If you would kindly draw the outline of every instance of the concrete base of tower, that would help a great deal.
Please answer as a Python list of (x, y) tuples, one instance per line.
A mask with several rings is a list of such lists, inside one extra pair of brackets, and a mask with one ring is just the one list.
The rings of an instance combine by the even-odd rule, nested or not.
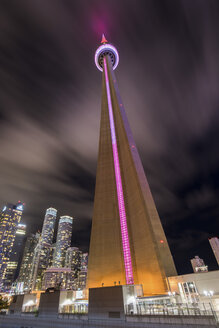
[(109, 318), (120, 319), (120, 320), (125, 318), (124, 306), (123, 293), (123, 286), (114, 286), (112, 287), (107, 287), (93, 288), (89, 289), (89, 308), (88, 312), (89, 314), (89, 318), (99, 318), (104, 319)]
[(46, 316), (51, 315), (49, 316), (56, 315), (59, 311), (59, 307), (60, 291), (52, 291), (54, 292), (50, 292), (42, 293), (40, 298), (39, 307), (39, 315), (42, 316)]
[(117, 286), (94, 288), (89, 289), (89, 308), (88, 313), (90, 318), (104, 318), (125, 319), (125, 314), (128, 313), (134, 314), (137, 311), (136, 306), (136, 299), (143, 296), (142, 285), (119, 285)]
[(12, 302), (10, 306), (10, 312), (14, 314), (19, 313), (19, 315), (22, 311), (22, 308), (24, 300), (24, 295), (16, 295), (18, 296), (14, 296)]

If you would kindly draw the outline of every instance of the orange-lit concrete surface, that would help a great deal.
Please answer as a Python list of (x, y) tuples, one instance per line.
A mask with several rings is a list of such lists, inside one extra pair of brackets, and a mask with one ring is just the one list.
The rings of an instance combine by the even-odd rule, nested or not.
[[(163, 294), (168, 291), (168, 286), (166, 282), (166, 276), (176, 276), (176, 270), (166, 238), (150, 190), (127, 119), (122, 101), (120, 97), (115, 76), (109, 58), (107, 58), (107, 70), (109, 81), (119, 158), (128, 230), (128, 236), (130, 245), (134, 284), (143, 284), (144, 295), (150, 295)], [(102, 102), (98, 159), (93, 217), (88, 269), (88, 288), (105, 286), (122, 285), (126, 284), (122, 242), (121, 238), (120, 219), (118, 205), (116, 184), (110, 126), (105, 77), (105, 72), (103, 72), (102, 93)]]

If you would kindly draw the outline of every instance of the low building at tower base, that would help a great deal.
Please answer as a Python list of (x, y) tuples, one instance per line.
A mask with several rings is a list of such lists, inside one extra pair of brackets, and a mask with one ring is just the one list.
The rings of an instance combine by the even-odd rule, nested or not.
[[(42, 328), (48, 328), (52, 324), (54, 328), (59, 327), (61, 322), (62, 327), (82, 327), (86, 323), (86, 327), (108, 327), (134, 327), (139, 328), (153, 324), (153, 328), (165, 327), (166, 328), (172, 327), (177, 328), (189, 327), (194, 328), (217, 327), (218, 318), (216, 309), (207, 297), (204, 302), (182, 302), (180, 288), (174, 292), (175, 287), (185, 283), (189, 284), (192, 280), (197, 291), (207, 286), (203, 282), (210, 283), (207, 279), (212, 279), (217, 289), (218, 272), (211, 272), (211, 277), (202, 278), (202, 284), (198, 283), (199, 279), (197, 274), (173, 277), (169, 278), (169, 285), (171, 291), (167, 294), (147, 297), (143, 296), (142, 285), (119, 285), (108, 287), (93, 288), (89, 290), (89, 296), (87, 290), (69, 290), (61, 291), (52, 289), (42, 293), (40, 295), (35, 293), (16, 296), (10, 308), (9, 315), (0, 317), (0, 327), (14, 328), (14, 322), (20, 327), (29, 325), (33, 328), (40, 326)], [(204, 277), (203, 273), (199, 276)], [(214, 294), (217, 295), (216, 289)]]

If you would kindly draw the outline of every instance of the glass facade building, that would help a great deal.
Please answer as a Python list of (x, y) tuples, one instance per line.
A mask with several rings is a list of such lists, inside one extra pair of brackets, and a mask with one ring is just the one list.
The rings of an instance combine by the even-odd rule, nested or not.
[(81, 266), (81, 261), (82, 251), (78, 249), (80, 248), (75, 247), (71, 247), (67, 249), (66, 254), (65, 263), (65, 267), (71, 268), (71, 269), (74, 273), (74, 277), (77, 278), (77, 275), (80, 270)]
[(86, 271), (87, 271), (88, 263), (88, 253), (82, 253), (81, 258), (81, 270)]
[[(17, 227), (20, 222), (23, 211), (23, 204), (19, 202), (17, 205), (9, 204), (4, 207), (1, 213), (0, 222), (0, 290), (3, 291), (8, 288), (6, 281), (6, 274), (8, 262), (9, 262), (15, 240)], [(14, 271), (14, 263), (12, 266)]]
[(44, 274), (43, 284), (42, 289), (45, 290), (49, 288), (61, 289), (64, 290), (68, 289), (72, 289), (73, 280), (74, 280), (73, 274), (70, 268), (59, 268), (51, 267), (46, 270)]
[(203, 259), (199, 258), (199, 256), (195, 256), (194, 258), (190, 260), (194, 273), (201, 272), (208, 272), (208, 266), (206, 265), (205, 264)]
[(45, 216), (42, 230), (41, 239), (42, 243), (47, 243), (51, 245), (53, 241), (55, 225), (57, 213), (57, 210), (53, 208), (49, 208), (46, 210), (46, 214)]
[(52, 265), (52, 259), (54, 250), (53, 243), (54, 232), (57, 212), (57, 210), (53, 208), (47, 209), (43, 225), (42, 232), (41, 236), (37, 245), (34, 251), (33, 261), (33, 265), (31, 275), (31, 290), (41, 290), (45, 270)]
[(23, 254), (25, 241), (26, 233), (26, 225), (24, 224), (18, 224), (16, 229), (15, 238), (12, 250), (9, 261), (8, 262), (6, 271), (5, 276), (5, 290), (9, 291), (11, 288), (12, 284), (18, 276), (22, 258)]
[(211, 238), (210, 237), (209, 242), (210, 244), (216, 259), (218, 266), (219, 264), (219, 238), (215, 237)]
[(15, 291), (17, 293), (29, 292), (31, 288), (31, 283), (30, 285), (31, 279), (31, 273), (33, 268), (33, 264), (34, 252), (37, 245), (39, 241), (40, 235), (39, 233), (35, 233), (37, 234), (33, 234), (29, 235), (26, 241), (24, 250), (21, 264), (20, 268), (19, 275), (14, 285)]
[(59, 222), (57, 236), (55, 251), (54, 253), (53, 266), (59, 268), (64, 267), (65, 263), (66, 251), (69, 248), (71, 244), (72, 230), (73, 218), (69, 216), (61, 216)]
[(66, 254), (65, 263), (65, 267), (70, 268), (71, 268), (73, 276), (72, 286), (71, 289), (73, 290), (77, 290), (78, 286), (78, 275), (81, 269), (81, 267), (82, 251), (78, 249), (80, 248), (75, 247), (71, 247), (67, 249)]

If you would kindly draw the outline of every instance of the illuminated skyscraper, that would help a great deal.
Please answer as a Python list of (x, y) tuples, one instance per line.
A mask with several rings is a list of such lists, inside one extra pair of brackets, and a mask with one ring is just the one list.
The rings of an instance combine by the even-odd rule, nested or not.
[(88, 253), (82, 253), (81, 256), (81, 262), (80, 271), (78, 272), (77, 287), (78, 289), (82, 289), (81, 290), (86, 288), (87, 279), (88, 263)]
[(199, 256), (195, 256), (194, 258), (190, 260), (191, 262), (191, 264), (193, 268), (194, 273), (207, 272), (208, 272), (208, 266), (206, 266), (203, 259), (199, 258)]
[(0, 291), (4, 291), (8, 286), (6, 282), (6, 275), (7, 265), (9, 261), (13, 247), (15, 239), (17, 227), (21, 219), (22, 214), (23, 210), (23, 204), (19, 202), (17, 205), (9, 204), (3, 208), (1, 215), (0, 222)]
[(212, 237), (214, 238), (209, 238), (209, 242), (213, 251), (214, 254), (217, 262), (219, 266), (219, 239), (216, 237)]
[(52, 243), (53, 241), (55, 224), (56, 220), (57, 210), (53, 208), (47, 209), (43, 225), (42, 233), (38, 243), (34, 251), (33, 262), (31, 277), (31, 290), (40, 290), (42, 287), (42, 283), (45, 270), (52, 264), (52, 260), (53, 254), (54, 249)]
[(54, 255), (53, 266), (58, 268), (63, 267), (65, 263), (66, 251), (70, 246), (71, 244), (72, 230), (73, 218), (69, 216), (61, 216), (59, 222), (57, 236), (56, 245)]
[(53, 248), (52, 245), (39, 241), (34, 251), (33, 264), (31, 276), (31, 290), (41, 290), (42, 288), (42, 284), (44, 276), (44, 274), (47, 268), (52, 265)]
[(88, 258), (88, 253), (84, 253), (76, 247), (71, 247), (66, 250), (65, 266), (67, 268), (71, 268), (73, 275), (73, 282), (72, 289), (76, 290), (79, 289), (84, 289), (86, 285), (87, 272)]
[(72, 288), (73, 284), (73, 274), (70, 268), (60, 267), (49, 267), (45, 272), (44, 276), (42, 289), (45, 290), (48, 288), (59, 288), (63, 290), (70, 289), (74, 289)]
[(13, 246), (9, 261), (8, 260), (5, 276), (5, 280), (4, 284), (5, 286), (5, 290), (9, 291), (11, 288), (12, 284), (18, 276), (19, 271), (22, 258), (23, 254), (25, 238), (26, 234), (26, 225), (24, 224), (19, 223), (17, 226), (14, 243)]
[(17, 293), (28, 292), (31, 288), (31, 274), (33, 266), (34, 251), (39, 241), (40, 235), (39, 233), (35, 233), (37, 234), (32, 234), (28, 237), (26, 241), (24, 250), (21, 264), (18, 278), (16, 281), (15, 288)]
[(67, 268), (71, 268), (71, 269), (74, 274), (74, 278), (77, 278), (78, 271), (80, 271), (81, 265), (81, 261), (82, 251), (78, 249), (80, 248), (74, 247), (69, 247), (66, 252), (65, 263), (65, 267)]
[(82, 290), (86, 288), (87, 278), (87, 270), (82, 270), (78, 272), (77, 286), (77, 290), (78, 289)]
[(88, 253), (82, 253), (81, 258), (81, 270), (86, 271), (87, 271), (88, 265)]
[(102, 105), (100, 129), (99, 149), (97, 169), (95, 195), (88, 269), (88, 288), (106, 286), (113, 286), (115, 282), (123, 285), (128, 284), (143, 284), (144, 295), (162, 294), (168, 291), (166, 276), (176, 275), (175, 267), (165, 235), (150, 190), (138, 152), (129, 125), (119, 91), (114, 71), (119, 64), (119, 54), (115, 47), (107, 42), (103, 35), (102, 42), (95, 54), (95, 62), (97, 67), (102, 73)]
[(82, 251), (78, 249), (80, 248), (75, 247), (71, 247), (67, 249), (66, 253), (65, 262), (65, 266), (66, 268), (70, 268), (72, 273), (72, 284), (71, 289), (76, 290), (78, 289), (78, 275), (81, 269), (81, 265)]
[(41, 242), (43, 243), (47, 243), (51, 245), (52, 245), (54, 235), (55, 221), (56, 223), (57, 210), (53, 208), (49, 208), (46, 210), (46, 214), (44, 220), (42, 232), (41, 237)]

